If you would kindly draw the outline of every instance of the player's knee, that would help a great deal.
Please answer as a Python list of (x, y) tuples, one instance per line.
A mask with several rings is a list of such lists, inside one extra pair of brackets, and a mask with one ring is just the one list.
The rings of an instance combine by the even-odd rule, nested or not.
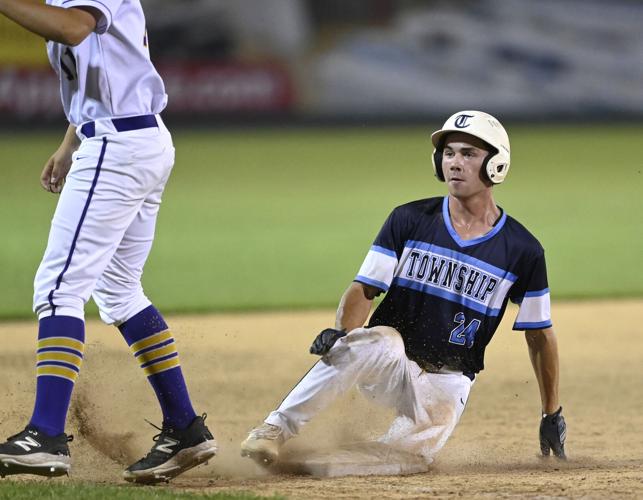
[(371, 328), (361, 328), (351, 331), (347, 337), (347, 341), (352, 349), (363, 347), (370, 349), (376, 349), (385, 353), (390, 357), (399, 358), (405, 355), (405, 350), (404, 343), (400, 334), (394, 328), (382, 326)]
[(144, 294), (141, 286), (128, 290), (120, 290), (117, 294), (113, 291), (104, 289), (96, 289), (93, 293), (94, 300), (98, 307), (100, 316), (103, 321), (108, 324), (119, 324), (125, 321), (138, 312), (151, 304), (149, 300)]
[(403, 340), (398, 331), (393, 328), (387, 327), (376, 327), (377, 330), (381, 337), (381, 343), (383, 344), (383, 348), (392, 356), (397, 358), (400, 357), (405, 356), (405, 348)]

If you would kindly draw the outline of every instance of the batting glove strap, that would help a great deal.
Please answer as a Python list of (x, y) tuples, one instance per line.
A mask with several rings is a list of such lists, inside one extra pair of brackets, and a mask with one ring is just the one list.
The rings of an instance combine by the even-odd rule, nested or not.
[(566, 458), (564, 446), (566, 435), (566, 424), (562, 412), (562, 406), (555, 413), (549, 414), (543, 414), (541, 421), (539, 434), (541, 451), (544, 456), (549, 456), (552, 450), (555, 456), (562, 459)]

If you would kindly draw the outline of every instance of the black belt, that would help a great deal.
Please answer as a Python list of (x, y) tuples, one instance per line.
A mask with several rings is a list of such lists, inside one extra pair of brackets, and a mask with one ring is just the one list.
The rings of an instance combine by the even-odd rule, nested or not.
[[(148, 115), (142, 115), (124, 118), (118, 118), (110, 119), (117, 132), (123, 132), (143, 129), (147, 128), (158, 127), (158, 123), (155, 115), (152, 114)], [(94, 121), (90, 122), (87, 122), (82, 125), (80, 131), (87, 138), (93, 138), (96, 134), (96, 125)]]
[[(455, 371), (460, 371), (459, 369), (448, 366), (441, 362), (432, 363), (426, 360), (422, 359), (413, 359), (423, 371), (430, 373), (440, 373), (441, 368), (446, 368)], [(472, 381), (475, 379), (475, 373), (471, 372), (467, 372), (463, 371), (463, 375), (467, 377)]]

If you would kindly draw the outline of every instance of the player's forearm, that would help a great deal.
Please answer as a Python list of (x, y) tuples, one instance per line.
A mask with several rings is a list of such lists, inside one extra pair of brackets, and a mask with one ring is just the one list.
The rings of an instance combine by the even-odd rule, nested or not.
[(70, 124), (68, 127), (60, 147), (61, 149), (65, 149), (71, 151), (76, 151), (80, 145), (80, 140), (76, 134), (76, 126)]
[(336, 317), (336, 323), (335, 327), (338, 329), (344, 329), (348, 332), (356, 328), (362, 327), (368, 318), (372, 304), (372, 299), (367, 298), (362, 284), (354, 282), (353, 281), (341, 298)]
[(558, 385), (559, 387), (559, 361), (557, 344), (557, 340), (553, 329), (550, 328), (542, 330), (525, 331), (525, 335), (533, 368), (539, 385), (543, 412), (550, 414), (558, 410), (559, 406)]
[(37, 0), (0, 0), (0, 12), (13, 21), (30, 31), (49, 40), (72, 46), (78, 45), (95, 29), (96, 21), (93, 15), (86, 11), (75, 8), (67, 9), (43, 4)]

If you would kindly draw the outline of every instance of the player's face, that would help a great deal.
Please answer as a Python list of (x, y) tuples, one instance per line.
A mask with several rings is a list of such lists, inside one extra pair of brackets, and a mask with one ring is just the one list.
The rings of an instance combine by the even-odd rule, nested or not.
[(450, 194), (459, 198), (469, 198), (490, 189), (491, 183), (486, 180), (481, 170), (482, 164), (489, 153), (484, 142), (470, 135), (461, 133), (453, 133), (447, 137), (443, 152), (442, 167), (446, 183)]

